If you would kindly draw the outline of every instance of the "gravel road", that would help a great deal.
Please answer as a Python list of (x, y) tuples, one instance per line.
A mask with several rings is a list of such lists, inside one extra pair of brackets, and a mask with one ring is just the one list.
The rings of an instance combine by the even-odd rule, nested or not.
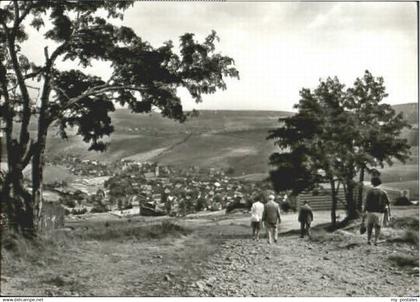
[[(418, 247), (414, 244), (385, 240), (396, 231), (390, 228), (384, 229), (384, 237), (378, 246), (367, 246), (365, 235), (360, 235), (354, 230), (341, 230), (331, 234), (315, 231), (314, 240), (300, 239), (296, 230), (298, 226), (295, 213), (283, 215), (279, 239), (276, 244), (269, 245), (263, 237), (260, 241), (251, 240), (248, 214), (219, 215), (212, 213), (208, 215), (194, 215), (173, 221), (193, 231), (189, 234), (159, 239), (129, 239), (116, 241), (76, 240), (58, 247), (44, 258), (28, 262), (14, 262), (14, 268), (2, 265), (1, 294), (7, 296), (129, 296), (145, 297), (192, 296), (196, 297), (229, 296), (283, 297), (288, 296), (306, 297), (339, 296), (419, 296), (419, 269), (413, 266), (399, 267), (389, 261), (389, 257), (395, 255), (405, 255), (418, 258)], [(328, 222), (329, 212), (315, 212), (316, 223)], [(393, 212), (395, 216), (418, 215), (418, 208)], [(132, 219), (131, 225), (151, 222)]]

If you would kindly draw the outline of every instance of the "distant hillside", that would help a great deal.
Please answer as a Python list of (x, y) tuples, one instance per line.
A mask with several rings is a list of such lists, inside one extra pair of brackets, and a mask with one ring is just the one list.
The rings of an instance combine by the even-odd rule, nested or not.
[[(271, 141), (267, 141), (268, 130), (278, 126), (278, 118), (292, 115), (292, 112), (266, 111), (200, 111), (199, 116), (191, 118), (184, 123), (180, 123), (163, 117), (158, 113), (146, 114), (133, 114), (125, 109), (120, 109), (111, 114), (116, 131), (111, 135), (109, 148), (105, 153), (91, 152), (87, 151), (88, 146), (79, 137), (71, 136), (66, 142), (54, 135), (54, 131), (50, 131), (47, 153), (49, 157), (58, 154), (76, 154), (85, 159), (96, 159), (102, 161), (112, 161), (127, 158), (148, 161), (155, 161), (165, 165), (189, 166), (194, 165), (205, 167), (233, 168), (235, 175), (266, 173), (268, 169), (268, 157), (276, 148)], [(417, 103), (393, 106), (397, 112), (403, 112), (405, 116), (414, 127), (404, 130), (403, 134), (413, 146), (418, 146)]]
[(407, 103), (405, 104), (394, 105), (393, 107), (396, 112), (402, 112), (405, 120), (406, 120), (411, 124), (412, 128), (410, 129), (404, 129), (402, 133), (402, 137), (406, 138), (411, 146), (418, 146), (419, 133), (418, 128), (418, 104), (416, 103)]
[(273, 111), (238, 111), (220, 110), (216, 111), (210, 110), (202, 110), (197, 117), (190, 117), (185, 123), (180, 123), (163, 117), (157, 113), (142, 115), (130, 113), (128, 109), (120, 109), (111, 114), (114, 125), (117, 132), (145, 134), (146, 133), (158, 134), (165, 133), (201, 133), (212, 132), (235, 131), (270, 128), (277, 123), (278, 118), (282, 116), (293, 114), (289, 112)]
[(80, 137), (70, 136), (66, 142), (54, 135), (49, 136), (47, 153), (49, 157), (58, 154), (76, 154), (85, 159), (95, 159), (103, 161), (111, 161), (126, 158), (148, 161), (155, 161), (165, 165), (186, 166), (197, 165), (203, 167), (233, 168), (236, 175), (255, 173), (266, 173), (268, 169), (268, 157), (275, 149), (272, 141), (267, 141), (268, 131), (278, 126), (278, 118), (293, 114), (289, 112), (265, 111), (200, 111), (198, 116), (189, 118), (186, 122), (181, 123), (162, 117), (157, 113), (143, 115), (133, 114), (125, 109), (120, 109), (112, 113), (113, 124), (116, 131), (111, 135), (109, 148), (105, 153), (91, 152), (87, 151), (88, 145), (82, 141)]
[(402, 112), (405, 120), (406, 120), (411, 124), (418, 124), (418, 104), (416, 103), (408, 103), (404, 104), (394, 105), (393, 107), (396, 112)]
[(269, 156), (276, 148), (272, 141), (267, 141), (268, 129), (255, 129), (251, 130), (235, 131), (219, 133), (206, 133), (195, 135), (191, 135), (188, 140), (182, 143), (154, 158), (158, 162), (165, 165), (175, 165), (182, 166), (195, 165), (203, 167), (233, 168), (235, 175), (251, 174), (256, 173), (264, 173), (268, 172), (268, 160)]

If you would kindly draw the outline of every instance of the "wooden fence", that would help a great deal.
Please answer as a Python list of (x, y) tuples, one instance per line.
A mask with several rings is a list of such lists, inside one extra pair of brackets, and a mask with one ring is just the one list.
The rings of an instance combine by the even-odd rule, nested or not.
[[(304, 203), (303, 201), (307, 200), (312, 209), (316, 211), (325, 210), (331, 210), (332, 203), (331, 190), (325, 189), (321, 191), (310, 192), (299, 194), (297, 197), (297, 208)], [(338, 196), (337, 209), (345, 209), (345, 199), (344, 190), (341, 188), (338, 193), (337, 198)]]
[[(297, 208), (302, 204), (304, 200), (308, 201), (313, 210), (331, 210), (332, 203), (331, 190), (326, 187), (319, 191), (302, 193), (298, 195), (296, 200)], [(396, 199), (401, 196), (401, 189), (393, 188), (386, 186), (381, 187), (386, 191), (391, 204), (395, 203)], [(346, 209), (345, 195), (344, 191), (341, 187), (339, 190), (338, 197), (337, 209)], [(365, 183), (363, 191), (363, 202), (365, 199), (367, 190), (372, 186)], [(357, 200), (358, 196), (358, 189), (354, 189), (354, 199)]]

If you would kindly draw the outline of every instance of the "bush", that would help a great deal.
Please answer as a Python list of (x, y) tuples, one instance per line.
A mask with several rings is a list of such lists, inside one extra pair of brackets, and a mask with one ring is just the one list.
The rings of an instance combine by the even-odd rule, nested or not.
[(14, 233), (10, 232), (6, 232), (4, 236), (2, 236), (1, 244), (2, 245), (0, 246), (6, 250), (16, 252), (18, 251), (18, 235)]
[(72, 199), (66, 199), (68, 198), (64, 199), (64, 201), (62, 198), (61, 203), (70, 208), (75, 208), (76, 206), (76, 202)]
[(117, 240), (123, 241), (129, 239), (159, 239), (170, 236), (174, 236), (175, 237), (191, 233), (192, 232), (174, 223), (165, 221), (160, 224), (157, 224), (145, 226), (136, 226), (132, 224), (124, 224), (120, 223), (112, 224), (105, 224), (106, 227), (100, 226), (91, 227), (86, 231), (74, 234), (86, 240), (98, 240), (100, 241)]
[(131, 203), (127, 203), (129, 204), (125, 204), (122, 206), (122, 210), (132, 209), (133, 207)]
[(406, 243), (415, 245), (419, 246), (419, 235), (418, 231), (412, 230), (406, 230), (403, 236), (402, 237), (392, 238), (387, 240), (390, 242), (395, 242)]
[(103, 213), (108, 211), (106, 207), (101, 205), (95, 205), (91, 210), (90, 212), (93, 213)]
[(398, 198), (397, 198), (394, 204), (397, 205), (401, 206), (405, 206), (412, 205), (408, 198), (404, 197), (400, 197)]
[(204, 209), (206, 205), (206, 202), (204, 198), (199, 198), (196, 203), (195, 208), (196, 211), (200, 211)]
[(70, 212), (74, 215), (81, 215), (87, 213), (87, 208), (83, 208), (77, 209), (76, 208), (74, 209)]
[(402, 228), (409, 229), (413, 230), (418, 231), (419, 227), (419, 218), (417, 217), (397, 217), (393, 219), (392, 219), (390, 223), (390, 226), (393, 228)]
[(233, 175), (235, 173), (235, 169), (233, 167), (229, 167), (226, 171), (226, 173), (225, 171), (226, 175)]
[(418, 267), (419, 265), (419, 261), (418, 257), (410, 255), (406, 255), (400, 254), (398, 255), (391, 255), (388, 259), (393, 263), (400, 267)]
[(408, 230), (407, 230), (404, 235), (403, 240), (404, 238), (405, 242), (414, 244), (418, 246), (419, 246), (419, 235), (418, 231)]

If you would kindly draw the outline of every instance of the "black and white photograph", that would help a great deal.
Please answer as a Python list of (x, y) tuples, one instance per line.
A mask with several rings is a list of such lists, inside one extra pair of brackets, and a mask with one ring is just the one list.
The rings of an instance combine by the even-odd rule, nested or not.
[(246, 1), (10, 0), (0, 2), (0, 290), (1, 301), (42, 301), (46, 299), (103, 297), (114, 298), (228, 297), (301, 299), (330, 298), (379, 299), (391, 302), (410, 302), (419, 300), (419, 165), (418, 161), (419, 43), (419, 2), (341, 1)]

